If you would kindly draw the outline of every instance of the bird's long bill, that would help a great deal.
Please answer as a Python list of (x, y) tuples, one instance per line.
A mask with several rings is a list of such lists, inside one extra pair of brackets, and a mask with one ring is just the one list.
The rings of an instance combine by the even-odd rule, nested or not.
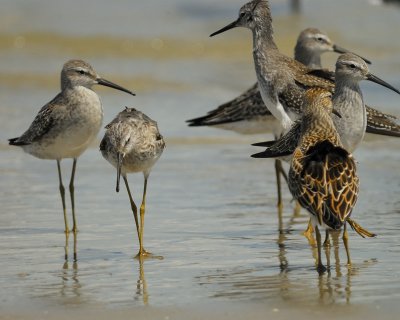
[(134, 96), (136, 95), (131, 91), (120, 86), (110, 81), (106, 80), (102, 78), (97, 78), (97, 83), (100, 85), (106, 86), (118, 90), (125, 92)]
[(120, 180), (121, 173), (122, 161), (122, 157), (121, 153), (118, 152), (117, 155), (117, 177), (116, 188), (116, 192), (119, 192)]
[(262, 152), (256, 153), (251, 155), (252, 158), (274, 158), (274, 154), (273, 156), (272, 154), (267, 152), (268, 150), (268, 149)]
[(226, 26), (211, 34), (210, 37), (212, 37), (218, 34), (222, 33), (226, 31), (234, 28), (237, 27), (237, 21), (235, 21)]
[(400, 91), (389, 84), (376, 76), (370, 73), (368, 73), (367, 76), (367, 80), (374, 82), (394, 91), (399, 94), (400, 94)]
[(371, 64), (371, 61), (357, 54), (339, 46), (335, 44), (334, 46), (333, 44), (333, 48), (334, 52), (339, 53), (352, 53), (354, 54), (363, 60), (368, 64)]

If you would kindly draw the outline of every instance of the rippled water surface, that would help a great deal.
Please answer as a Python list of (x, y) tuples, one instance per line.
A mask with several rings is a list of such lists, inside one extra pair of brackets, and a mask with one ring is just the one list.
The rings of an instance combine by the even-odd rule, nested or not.
[[(321, 314), (361, 317), (372, 313), (388, 319), (399, 310), (400, 288), (400, 235), (400, 165), (399, 142), (396, 138), (368, 137), (356, 154), (361, 184), (360, 198), (352, 215), (366, 228), (378, 234), (375, 239), (362, 239), (350, 230), (350, 244), (354, 267), (347, 269), (341, 238), (331, 249), (331, 271), (320, 277), (315, 270), (315, 250), (301, 234), (306, 227), (307, 214), (294, 215), (290, 193), (285, 189), (284, 232), (279, 233), (276, 209), (275, 179), (273, 162), (248, 158), (256, 150), (249, 144), (267, 138), (263, 135), (246, 137), (212, 128), (188, 128), (184, 121), (203, 114), (247, 89), (255, 80), (251, 54), (251, 36), (247, 30), (235, 30), (210, 40), (208, 34), (236, 18), (242, 0), (198, 1), (86, 1), (83, 7), (80, 1), (29, 1), (3, 0), (0, 15), (0, 202), (0, 311), (0, 315), (38, 314), (51, 309), (57, 314), (63, 314), (60, 310), (140, 308), (144, 306), (159, 308), (187, 308), (195, 313), (206, 310), (215, 318), (224, 318), (211, 310), (238, 310), (231, 315), (238, 318), (258, 310), (276, 314), (286, 309)], [(79, 159), (76, 180), (76, 197), (79, 234), (65, 238), (55, 161), (42, 161), (7, 145), (6, 139), (17, 136), (27, 128), (38, 110), (56, 94), (62, 64), (68, 59), (78, 57), (89, 61), (101, 75), (135, 91), (137, 98), (101, 87), (97, 91), (102, 98), (106, 124), (126, 105), (138, 108), (156, 120), (168, 146), (151, 174), (148, 192), (145, 237), (145, 248), (164, 259), (148, 259), (141, 263), (133, 258), (138, 249), (133, 220), (126, 191), (115, 193), (115, 171), (101, 156), (97, 147), (103, 131), (94, 145)], [(303, 1), (302, 14), (291, 14), (286, 0), (271, 0), (277, 41), (282, 51), (290, 55), (298, 32), (309, 25), (326, 31), (337, 43), (360, 53), (373, 61), (372, 72), (400, 88), (400, 10), (398, 6), (376, 6), (367, 1)], [(381, 106), (384, 111), (400, 116), (398, 95), (372, 84), (362, 84), (368, 104)], [(140, 204), (143, 180), (141, 175), (130, 175), (135, 200)], [(64, 181), (68, 182), (72, 161), (63, 160)], [(327, 53), (324, 64), (331, 67), (336, 55)], [(72, 258), (74, 240), (78, 253), (77, 263)], [(63, 261), (66, 242), (70, 253), (68, 261)]]

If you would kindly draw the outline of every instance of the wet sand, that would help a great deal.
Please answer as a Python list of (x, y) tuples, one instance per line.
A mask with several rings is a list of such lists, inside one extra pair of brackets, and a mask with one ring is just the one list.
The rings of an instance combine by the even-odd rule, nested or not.
[[(272, 161), (249, 159), (256, 149), (249, 144), (269, 138), (264, 135), (244, 136), (211, 128), (188, 128), (185, 120), (201, 115), (220, 104), (233, 98), (253, 84), (255, 79), (251, 56), (251, 38), (246, 30), (239, 30), (217, 39), (209, 39), (208, 34), (235, 18), (242, 1), (201, 2), (169, 0), (155, 8), (153, 3), (122, 1), (124, 20), (120, 8), (108, 1), (99, 1), (95, 10), (87, 15), (87, 8), (68, 7), (73, 2), (54, 5), (52, 1), (40, 0), (38, 8), (24, 1), (6, 0), (0, 16), (0, 45), (2, 58), (0, 62), (0, 204), (0, 319), (104, 318), (173, 319), (264, 319), (268, 317), (275, 319), (322, 317), (328, 319), (394, 319), (400, 310), (400, 272), (397, 266), (400, 260), (400, 201), (400, 159), (398, 139), (369, 136), (355, 155), (361, 181), (360, 197), (352, 216), (365, 227), (378, 234), (376, 239), (363, 239), (350, 231), (350, 248), (354, 265), (350, 270), (346, 266), (342, 242), (338, 239), (330, 250), (331, 272), (320, 277), (315, 270), (315, 250), (302, 235), (308, 219), (307, 212), (293, 216), (293, 205), (288, 189), (284, 190), (283, 234), (277, 231), (275, 176)], [(74, 237), (65, 238), (55, 161), (40, 161), (7, 144), (6, 139), (22, 134), (40, 108), (57, 93), (60, 68), (66, 59), (78, 57), (88, 60), (102, 76), (135, 91), (135, 98), (95, 87), (104, 104), (104, 123), (108, 123), (124, 106), (135, 106), (157, 121), (168, 146), (150, 176), (148, 191), (145, 238), (145, 248), (165, 259), (140, 262), (133, 258), (138, 249), (133, 220), (125, 190), (115, 194), (116, 172), (101, 156), (98, 150), (99, 139), (79, 158), (76, 179), (76, 204), (79, 232), (76, 239), (79, 261), (72, 262)], [(271, 1), (278, 43), (284, 52), (291, 55), (296, 36), (303, 27), (314, 26), (324, 29), (340, 45), (355, 50), (373, 61), (372, 72), (400, 88), (400, 41), (397, 36), (400, 17), (397, 7), (375, 7), (362, 0), (305, 2), (302, 15), (290, 15), (286, 0)], [(367, 104), (381, 106), (382, 110), (400, 116), (398, 96), (373, 84), (363, 83), (362, 87)], [(129, 179), (136, 201), (140, 202), (143, 177), (131, 175)], [(73, 25), (63, 16), (52, 15), (60, 9), (77, 18)], [(62, 164), (65, 182), (69, 179), (71, 160), (64, 160)], [(323, 63), (331, 66), (337, 55), (327, 53)], [(344, 15), (340, 23), (331, 18), (340, 12)], [(63, 261), (66, 243), (70, 254), (68, 261)], [(107, 25), (97, 23), (107, 17)]]

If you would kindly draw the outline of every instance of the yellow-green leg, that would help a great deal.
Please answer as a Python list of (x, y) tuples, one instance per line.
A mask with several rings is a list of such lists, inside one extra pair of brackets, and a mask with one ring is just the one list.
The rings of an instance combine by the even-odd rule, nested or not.
[(77, 233), (77, 226), (75, 212), (74, 190), (74, 179), (76, 170), (77, 158), (73, 158), (73, 163), (71, 177), (69, 187), (70, 194), (71, 200), (72, 213), (73, 221), (73, 226), (72, 231), (75, 233)]
[(326, 271), (326, 267), (322, 264), (321, 255), (321, 235), (318, 226), (315, 226), (315, 230), (317, 243), (318, 259), (317, 266), (317, 270), (320, 274), (325, 272)]
[(139, 255), (141, 256), (145, 256), (149, 254), (144, 248), (143, 246), (144, 228), (145, 205), (146, 201), (146, 196), (147, 186), (148, 176), (146, 175), (144, 175), (144, 182), (143, 195), (142, 202), (140, 208), (140, 231), (139, 229), (140, 246)]
[(313, 236), (312, 234), (314, 230), (313, 229), (312, 223), (310, 218), (309, 220), (307, 229), (303, 232), (303, 234), (307, 239), (312, 240), (313, 240)]
[(137, 233), (139, 241), (140, 243), (139, 228), (137, 211), (137, 207), (133, 200), (126, 175), (123, 175), (123, 177), (128, 194), (131, 206), (132, 211), (134, 216)]
[(325, 247), (330, 247), (331, 243), (330, 245), (329, 232), (329, 231), (330, 230), (326, 229), (326, 233), (325, 238), (323, 245)]
[(344, 226), (343, 237), (343, 242), (346, 250), (347, 258), (347, 265), (350, 266), (351, 264), (351, 260), (349, 251), (348, 238), (347, 225), (345, 222)]
[(59, 180), (59, 189), (61, 197), (63, 209), (64, 218), (65, 228), (65, 233), (69, 233), (68, 221), (66, 212), (65, 195), (65, 189), (63, 185), (62, 178), (60, 161), (61, 160), (57, 159), (57, 164)]

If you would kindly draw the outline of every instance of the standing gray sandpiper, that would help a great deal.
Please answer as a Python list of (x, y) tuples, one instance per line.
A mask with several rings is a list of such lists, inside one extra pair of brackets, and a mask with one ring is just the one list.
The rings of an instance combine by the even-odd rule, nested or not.
[(73, 162), (71, 177), (69, 187), (71, 200), (73, 223), (72, 232), (77, 233), (77, 226), (75, 214), (74, 187), (74, 181), (77, 159), (87, 148), (96, 137), (100, 129), (103, 118), (103, 109), (98, 95), (92, 90), (92, 86), (97, 84), (113, 88), (134, 95), (131, 91), (100, 77), (89, 63), (81, 60), (70, 60), (64, 64), (61, 74), (61, 92), (41, 109), (26, 132), (17, 138), (9, 139), (9, 144), (22, 147), (24, 151), (38, 158), (56, 160), (58, 169), (59, 185), (63, 209), (65, 228), (66, 233), (70, 232), (66, 213), (65, 194), (65, 189), (63, 185), (60, 165), (61, 159), (72, 158)]
[[(104, 158), (117, 169), (117, 176), (116, 191), (119, 192), (120, 175), (123, 177), (128, 194), (135, 221), (140, 246), (137, 258), (145, 257), (150, 255), (144, 248), (143, 244), (145, 207), (147, 183), (150, 172), (153, 166), (160, 157), (165, 147), (165, 143), (163, 138), (158, 129), (157, 123), (141, 112), (133, 108), (126, 108), (122, 111), (106, 127), (106, 131), (100, 145), (100, 150)], [(142, 172), (144, 176), (144, 182), (142, 202), (140, 209), (140, 226), (138, 220), (137, 207), (133, 200), (129, 187), (127, 177), (127, 173), (133, 173), (135, 172)]]

